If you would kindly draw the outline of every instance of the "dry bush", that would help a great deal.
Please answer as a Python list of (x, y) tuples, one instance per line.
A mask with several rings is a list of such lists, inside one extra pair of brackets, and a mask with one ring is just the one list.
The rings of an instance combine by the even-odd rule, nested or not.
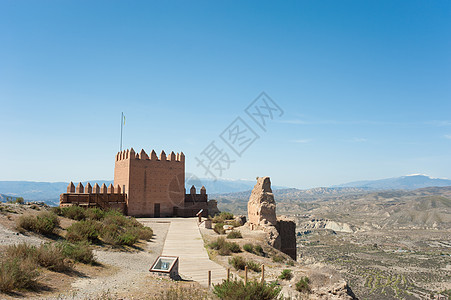
[(37, 270), (37, 265), (35, 261), (31, 258), (27, 258), (22, 260), (18, 258), (7, 258), (3, 257), (0, 261), (0, 292), (6, 293), (11, 292), (15, 290), (22, 289), (33, 289), (36, 285), (36, 281), (39, 274)]
[(139, 239), (149, 241), (153, 236), (153, 230), (151, 228), (147, 227), (144, 227), (137, 230), (138, 237)]
[(74, 261), (81, 262), (87, 264), (91, 264), (95, 263), (94, 254), (92, 250), (92, 249), (87, 242), (78, 242), (76, 243), (62, 242), (61, 245), (64, 256), (65, 256), (74, 260)]
[(65, 217), (71, 219), (79, 221), (81, 220), (85, 220), (86, 218), (86, 209), (83, 208), (79, 206), (74, 206), (76, 205), (72, 206), (64, 207), (60, 208), (60, 214)]
[(99, 221), (103, 219), (105, 215), (105, 211), (99, 208), (95, 207), (96, 208), (92, 208), (86, 209), (85, 214), (86, 218), (93, 220)]
[(224, 223), (216, 223), (214, 226), (213, 230), (218, 234), (225, 234)]
[(273, 256), (272, 259), (273, 262), (280, 263), (285, 261), (285, 257), (279, 254), (277, 254)]
[(30, 231), (40, 234), (46, 235), (53, 234), (55, 230), (59, 225), (59, 220), (57, 215), (51, 212), (43, 211), (36, 216), (30, 215), (23, 215), (19, 217), (16, 224), (18, 228), (23, 230)]
[(242, 235), (240, 231), (236, 230), (233, 230), (228, 233), (227, 238), (232, 239), (242, 238)]
[(212, 249), (217, 250), (219, 254), (223, 256), (230, 255), (231, 252), (236, 253), (241, 252), (241, 248), (240, 247), (237, 243), (233, 242), (227, 242), (225, 238), (221, 237), (219, 237), (214, 241), (207, 245)]
[(162, 291), (160, 295), (151, 299), (164, 300), (204, 300), (211, 299), (208, 292), (200, 288), (193, 286), (185, 287), (175, 286), (177, 287), (171, 286), (169, 290)]
[(249, 269), (254, 271), (255, 272), (261, 272), (261, 264), (259, 264), (251, 260), (250, 260), (246, 262), (246, 264), (248, 268)]
[(237, 270), (244, 270), (246, 265), (246, 262), (244, 258), (240, 256), (233, 256), (233, 257), (229, 259), (229, 264), (230, 264)]
[(296, 290), (300, 292), (304, 292), (309, 293), (311, 289), (310, 288), (310, 284), (309, 286), (310, 281), (308, 277), (303, 277), (297, 282), (296, 283)]
[(20, 261), (24, 261), (31, 260), (36, 264), (51, 270), (59, 272), (68, 270), (72, 267), (65, 258), (62, 247), (59, 244), (51, 243), (42, 244), (38, 247), (37, 247), (24, 243), (15, 245), (8, 246), (5, 250), (5, 258), (12, 259), (17, 259)]
[(241, 252), (241, 248), (240, 247), (237, 243), (233, 242), (229, 243), (227, 243), (227, 247), (230, 251), (234, 253), (238, 253)]
[(292, 271), (289, 269), (284, 269), (281, 273), (278, 278), (284, 280), (289, 280), (291, 279), (293, 275), (292, 276)]
[(102, 228), (102, 224), (96, 221), (92, 220), (83, 220), (78, 222), (74, 223), (67, 229), (67, 233), (66, 238), (70, 241), (74, 242), (81, 241), (88, 241), (92, 242), (97, 240), (99, 236), (100, 231)]
[(223, 283), (214, 286), (213, 293), (222, 299), (235, 300), (247, 299), (252, 300), (267, 300), (278, 299), (281, 291), (281, 287), (278, 287), (275, 282), (271, 284), (256, 282), (258, 281), (250, 281), (246, 284), (242, 281), (235, 280), (233, 281), (223, 281)]
[(53, 243), (48, 243), (46, 244), (41, 244), (39, 248), (37, 248), (37, 263), (41, 266), (53, 271), (60, 272), (66, 271), (71, 269), (71, 264), (67, 261), (62, 249), (61, 245)]

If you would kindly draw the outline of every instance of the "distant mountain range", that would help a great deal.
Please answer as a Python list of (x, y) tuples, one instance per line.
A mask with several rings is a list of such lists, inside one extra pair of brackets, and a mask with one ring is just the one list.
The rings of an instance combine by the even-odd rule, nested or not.
[(377, 190), (397, 189), (412, 190), (420, 188), (429, 187), (436, 187), (451, 186), (451, 180), (448, 179), (432, 178), (426, 175), (416, 174), (414, 175), (410, 175), (392, 178), (376, 180), (358, 181), (348, 183), (335, 186), (333, 187), (348, 187), (365, 188)]
[[(0, 194), (4, 194), (9, 196), (22, 197), (27, 201), (42, 201), (51, 205), (59, 205), (59, 195), (65, 192), (69, 183), (67, 182), (45, 182), (23, 181), (0, 181)], [(186, 179), (186, 186), (187, 192), (193, 184), (196, 187), (198, 192), (202, 186), (206, 186), (208, 194), (218, 194), (251, 190), (256, 182), (243, 180), (216, 180), (190, 177)], [(84, 185), (88, 182), (92, 185), (96, 183), (100, 185), (104, 183), (108, 185), (114, 182), (111, 180), (92, 180), (90, 181), (82, 182)], [(276, 186), (276, 188), (284, 188), (280, 186)], [(75, 182), (73, 183), (76, 185), (79, 183)]]
[[(331, 187), (321, 187), (304, 190), (279, 186), (273, 186), (274, 192), (278, 200), (299, 199), (310, 201), (320, 197), (324, 197), (367, 193), (371, 191), (384, 190), (396, 190), (400, 189), (407, 190), (436, 186), (440, 187), (445, 186), (451, 186), (451, 180), (432, 178), (425, 175), (409, 175), (400, 177), (379, 180), (357, 181)], [(69, 182), (52, 182), (12, 181), (0, 181), (0, 194), (16, 197), (22, 197), (27, 201), (42, 201), (52, 205), (58, 205), (59, 201), (59, 195), (65, 192)], [(190, 177), (186, 177), (186, 189), (188, 190), (194, 184), (198, 190), (203, 184), (207, 189), (210, 199), (219, 199), (222, 201), (229, 201), (236, 200), (240, 201), (247, 200), (256, 181), (240, 180), (228, 180), (220, 179), (216, 180)], [(114, 182), (110, 180), (91, 180), (91, 184), (98, 183), (100, 186), (103, 182), (107, 185)]]

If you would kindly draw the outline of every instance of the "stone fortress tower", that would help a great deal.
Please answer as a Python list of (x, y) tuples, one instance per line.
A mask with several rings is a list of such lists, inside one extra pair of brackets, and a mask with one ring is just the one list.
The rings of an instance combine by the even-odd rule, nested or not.
[[(149, 155), (142, 149), (138, 154), (132, 148), (117, 153), (115, 159), (114, 184), (107, 189), (84, 189), (80, 182), (77, 189), (72, 189), (73, 183), (69, 185), (67, 192), (60, 195), (60, 206), (76, 205), (89, 207), (118, 208), (128, 215), (138, 217), (169, 217), (174, 216), (189, 217), (194, 216), (201, 211), (201, 215), (205, 217), (217, 213), (217, 204), (215, 200), (208, 201), (208, 196), (203, 185), (200, 190), (200, 194), (196, 194), (196, 188), (192, 186), (188, 195), (185, 191), (185, 155), (181, 152), (176, 154), (172, 152), (167, 156), (163, 150), (158, 157), (153, 149)], [(87, 187), (92, 185), (86, 183)]]
[(151, 216), (153, 217), (177, 215), (179, 209), (184, 207), (185, 192), (184, 184), (185, 180), (185, 156), (183, 152), (175, 154), (173, 151), (167, 157), (164, 151), (161, 151), (159, 158), (154, 150), (150, 153), (150, 158), (143, 149), (138, 155), (132, 148), (116, 155), (114, 174), (114, 186), (119, 185), (122, 189), (128, 195), (127, 200), (128, 214), (134, 216)]

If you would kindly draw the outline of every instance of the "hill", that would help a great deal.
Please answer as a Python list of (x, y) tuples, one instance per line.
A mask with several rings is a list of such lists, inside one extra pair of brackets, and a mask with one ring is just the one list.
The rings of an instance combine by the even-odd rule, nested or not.
[(434, 187), (451, 186), (451, 180), (448, 179), (432, 178), (426, 175), (414, 174), (416, 175), (410, 175), (398, 177), (376, 180), (357, 181), (343, 184), (335, 186), (333, 187), (352, 187), (372, 189), (380, 190), (395, 189), (403, 189), (410, 190), (422, 188), (427, 187)]

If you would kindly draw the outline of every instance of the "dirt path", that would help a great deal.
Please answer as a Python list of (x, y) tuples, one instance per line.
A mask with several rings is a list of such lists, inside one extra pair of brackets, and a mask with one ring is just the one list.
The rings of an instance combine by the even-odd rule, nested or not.
[(23, 243), (28, 243), (34, 245), (40, 245), (40, 244), (45, 242), (45, 240), (36, 236), (31, 235), (25, 235), (9, 229), (4, 226), (5, 225), (0, 224), (0, 244), (1, 246), (5, 246)]

